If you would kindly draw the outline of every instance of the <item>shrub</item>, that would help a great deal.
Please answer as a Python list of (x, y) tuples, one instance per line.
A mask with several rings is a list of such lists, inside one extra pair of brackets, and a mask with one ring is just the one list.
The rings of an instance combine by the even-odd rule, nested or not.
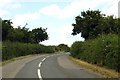
[(71, 50), (70, 51), (72, 56), (74, 57), (78, 57), (78, 56), (82, 51), (82, 46), (83, 42), (77, 41), (73, 43), (71, 47)]

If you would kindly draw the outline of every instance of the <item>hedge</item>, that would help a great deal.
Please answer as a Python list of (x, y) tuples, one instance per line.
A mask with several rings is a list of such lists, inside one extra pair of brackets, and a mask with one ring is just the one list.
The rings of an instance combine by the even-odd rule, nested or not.
[(52, 47), (48, 46), (46, 46), (39, 44), (24, 43), (17, 42), (13, 42), (5, 41), (7, 42), (3, 42), (2, 49), (2, 59), (3, 61), (6, 60), (16, 57), (23, 56), (31, 54), (36, 54), (49, 53), (53, 53), (54, 51)]
[(118, 57), (120, 53), (119, 52), (118, 37), (118, 35), (114, 34), (110, 34), (106, 35), (102, 35), (95, 39), (87, 40), (83, 42), (79, 41), (73, 43), (71, 47), (71, 56), (75, 57), (82, 60), (86, 61), (90, 63), (95, 64), (99, 66), (104, 66), (108, 68), (115, 69), (117, 71), (119, 71), (120, 65), (119, 67), (120, 63), (120, 61), (119, 63), (120, 59)]

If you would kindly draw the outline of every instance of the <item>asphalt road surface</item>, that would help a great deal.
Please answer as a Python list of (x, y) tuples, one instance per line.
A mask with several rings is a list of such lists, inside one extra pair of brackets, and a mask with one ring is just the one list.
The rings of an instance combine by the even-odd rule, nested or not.
[(52, 54), (40, 55), (34, 56), (20, 60), (18, 60), (3, 66), (2, 69), (2, 77), (5, 78), (35, 78), (39, 80), (39, 79), (42, 80), (46, 80), (44, 79), (48, 78), (52, 80), (54, 78), (62, 78), (66, 80), (68, 79), (66, 78), (100, 78), (100, 76), (92, 72), (89, 72), (82, 67), (81, 67), (78, 65), (74, 63), (70, 60), (69, 59), (69, 53), (58, 53), (60, 54), (56, 53), (58, 54)]

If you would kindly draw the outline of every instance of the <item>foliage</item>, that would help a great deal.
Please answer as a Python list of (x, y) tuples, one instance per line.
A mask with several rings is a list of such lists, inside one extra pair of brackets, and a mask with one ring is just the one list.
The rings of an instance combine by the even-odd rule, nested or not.
[(108, 34), (106, 35), (102, 35), (98, 37), (95, 39), (87, 40), (83, 42), (74, 42), (71, 48), (71, 54), (72, 56), (88, 62), (94, 64), (101, 66), (105, 66), (109, 68), (116, 69), (114, 70), (119, 71), (119, 65), (120, 63), (118, 59), (119, 51), (118, 39), (118, 35), (114, 34)]
[(42, 28), (42, 27), (35, 29), (34, 29), (31, 31), (29, 31), (29, 29), (25, 27), (27, 25), (27, 23), (22, 29), (19, 25), (18, 28), (13, 28), (11, 20), (2, 20), (2, 39), (3, 43), (2, 48), (2, 60), (7, 60), (15, 57), (24, 56), (30, 54), (34, 54), (49, 53), (53, 53), (54, 51), (55, 50), (51, 47), (49, 46), (45, 46), (38, 43), (48, 39), (48, 35), (46, 31), (47, 29)]
[(55, 51), (53, 52), (58, 52), (59, 50), (58, 46), (51, 45), (53, 46), (48, 46), (50, 47)]
[(2, 20), (2, 40), (6, 40), (7, 39), (8, 31), (12, 28), (13, 28), (11, 24), (12, 24), (11, 20)]
[(8, 39), (13, 42), (18, 41), (18, 42), (22, 42), (23, 40), (24, 35), (25, 36), (23, 32), (20, 28), (14, 28), (10, 30), (9, 29), (9, 34), (7, 36)]
[(75, 17), (75, 21), (77, 22), (72, 24), (73, 28), (73, 31), (72, 35), (76, 35), (80, 33), (81, 33), (81, 37), (85, 38), (85, 40), (89, 39), (93, 39), (100, 35), (105, 34), (113, 33), (114, 34), (118, 34), (118, 23), (120, 23), (117, 18), (113, 18), (113, 16), (107, 16), (107, 17), (98, 10), (94, 10), (94, 11), (92, 10), (89, 10), (81, 12), (81, 16), (79, 16)]
[(24, 43), (16, 42), (12, 42), (6, 41), (8, 42), (3, 42), (2, 49), (2, 59), (3, 61), (6, 60), (16, 57), (23, 56), (31, 54), (36, 54), (49, 53), (53, 53), (54, 52), (53, 48), (52, 48), (48, 46), (46, 46), (39, 44)]
[(5, 41), (19, 42), (28, 43), (38, 43), (48, 39), (48, 35), (46, 31), (47, 29), (42, 28), (42, 27), (35, 29), (34, 29), (31, 31), (30, 32), (28, 28), (26, 28), (24, 27), (28, 24), (26, 24), (22, 29), (19, 25), (18, 28), (13, 28), (11, 20), (2, 20), (2, 40)]
[(58, 47), (60, 51), (62, 51), (69, 52), (70, 50), (70, 48), (65, 44), (60, 44), (56, 47)]
[(31, 32), (35, 35), (34, 36), (35, 43), (38, 43), (48, 39), (48, 35), (46, 31), (48, 29), (42, 29), (42, 27), (39, 28), (31, 30), (33, 31)]
[(76, 58), (80, 57), (78, 55), (78, 53), (82, 52), (82, 47), (81, 49), (83, 42), (79, 41), (77, 41), (73, 43), (70, 49), (71, 55), (74, 57), (78, 57)]

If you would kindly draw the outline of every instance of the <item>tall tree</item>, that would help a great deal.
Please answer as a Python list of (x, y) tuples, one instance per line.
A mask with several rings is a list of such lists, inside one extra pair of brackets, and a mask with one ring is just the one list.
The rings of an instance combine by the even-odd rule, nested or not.
[(72, 25), (74, 28), (73, 27), (73, 31), (72, 35), (75, 35), (81, 33), (81, 37), (86, 38), (84, 39), (95, 38), (99, 33), (97, 32), (99, 32), (97, 28), (98, 28), (99, 20), (102, 18), (103, 14), (100, 14), (102, 13), (98, 10), (92, 11), (94, 10), (88, 10), (85, 12), (86, 11), (81, 12), (81, 16), (78, 16), (74, 19), (76, 20), (76, 24), (72, 24)]
[(112, 16), (105, 16), (105, 14), (100, 14), (102, 13), (98, 10), (93, 10), (95, 11), (91, 10), (89, 10), (81, 12), (81, 16), (77, 16), (75, 19), (76, 23), (74, 24), (73, 22), (72, 26), (74, 27), (73, 30), (72, 35), (76, 35), (80, 33), (81, 33), (81, 37), (85, 38), (85, 40), (88, 39), (96, 38), (98, 36), (102, 34), (106, 34), (111, 33), (118, 34), (118, 25), (119, 19), (117, 19)]

